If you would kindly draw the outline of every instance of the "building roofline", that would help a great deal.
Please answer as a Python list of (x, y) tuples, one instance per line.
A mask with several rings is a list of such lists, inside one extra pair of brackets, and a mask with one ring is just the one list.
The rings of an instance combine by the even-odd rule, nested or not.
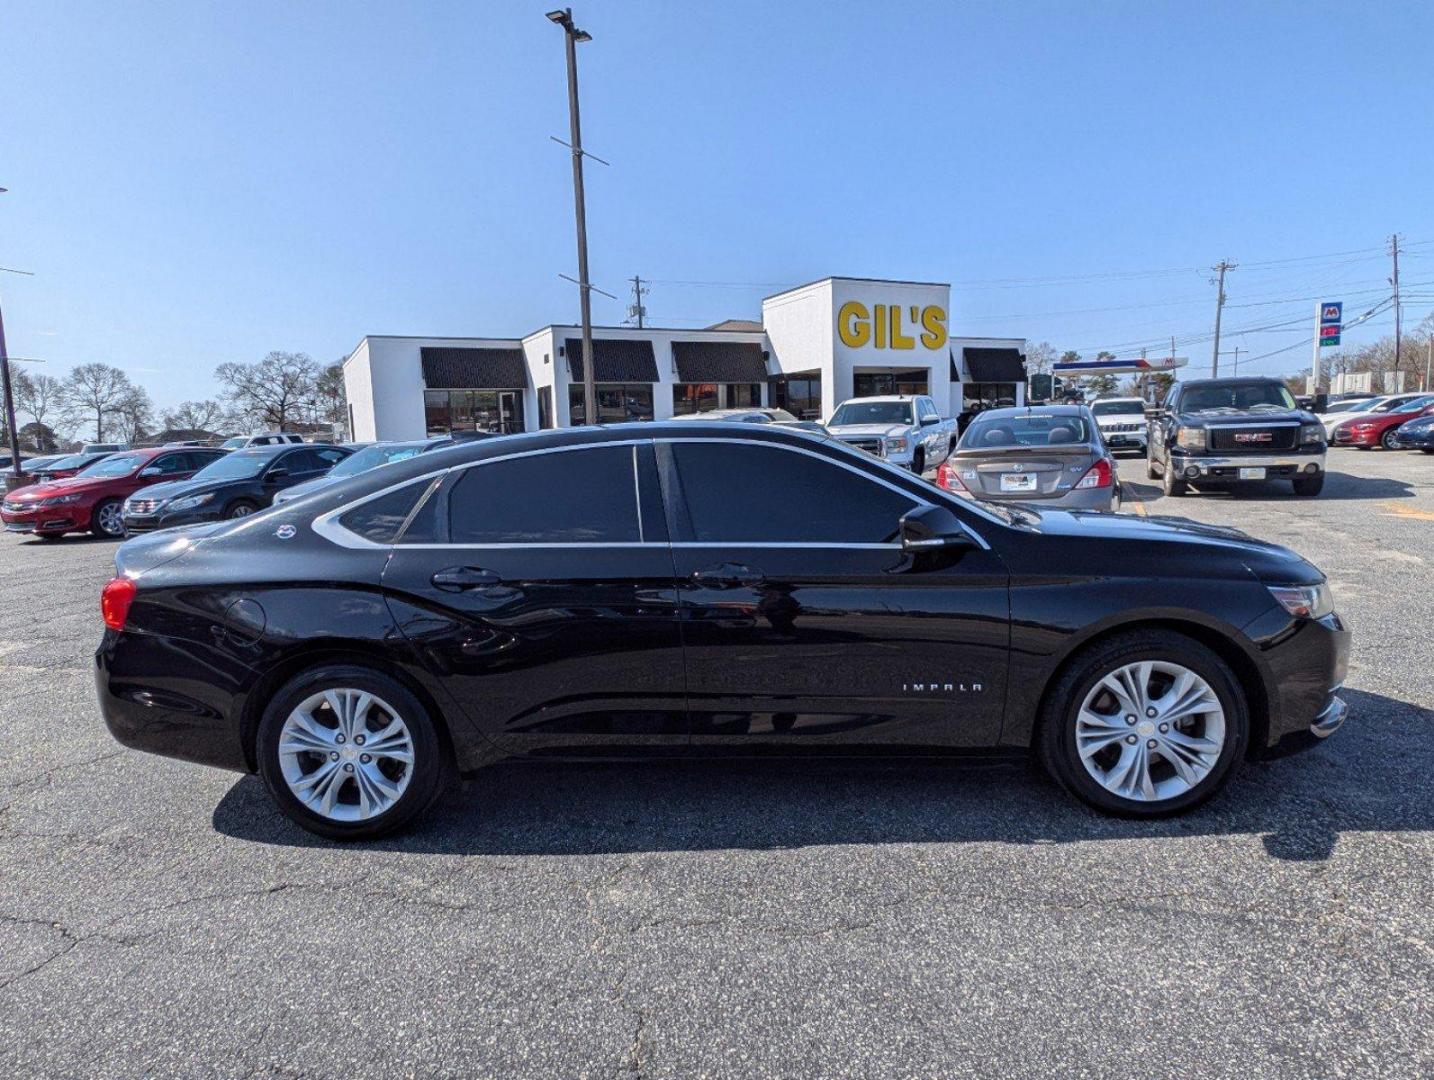
[(861, 283), (950, 288), (950, 283), (848, 276), (840, 275), (827, 275), (827, 276), (762, 297), (762, 302), (780, 297), (831, 281), (848, 281)]

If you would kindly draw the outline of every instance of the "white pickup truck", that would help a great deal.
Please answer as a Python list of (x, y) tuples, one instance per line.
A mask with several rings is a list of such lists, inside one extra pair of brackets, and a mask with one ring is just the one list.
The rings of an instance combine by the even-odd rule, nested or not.
[(932, 398), (922, 395), (851, 398), (840, 404), (826, 424), (829, 434), (835, 438), (920, 473), (946, 460), (958, 440), (957, 421), (941, 417)]

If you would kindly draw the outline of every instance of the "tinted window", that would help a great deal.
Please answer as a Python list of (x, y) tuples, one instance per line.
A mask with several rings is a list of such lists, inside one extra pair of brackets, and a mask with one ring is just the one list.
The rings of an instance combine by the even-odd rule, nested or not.
[(960, 443), (962, 449), (992, 447), (1045, 446), (1088, 442), (1090, 438), (1087, 422), (1081, 416), (1044, 414), (1034, 411), (1024, 413), (977, 417), (971, 424)]
[(90, 478), (111, 478), (127, 476), (139, 468), (147, 460), (142, 454), (117, 454), (99, 460), (81, 470), (78, 475)]
[(1246, 410), (1259, 408), (1276, 409), (1294, 409), (1296, 405), (1292, 396), (1282, 383), (1272, 383), (1212, 385), (1186, 387), (1180, 399), (1180, 410), (1191, 412), (1226, 409)]
[(884, 543), (897, 536), (899, 518), (916, 505), (915, 500), (842, 467), (801, 452), (768, 446), (721, 443), (673, 442), (672, 447), (695, 541), (846, 543)]
[(1109, 400), (1096, 402), (1090, 407), (1095, 416), (1126, 415), (1143, 415), (1144, 409), (1144, 404), (1142, 400)]
[(146, 468), (154, 468), (164, 475), (171, 475), (191, 471), (194, 467), (191, 463), (191, 455), (183, 453), (161, 455), (158, 459), (152, 460)]
[(863, 424), (910, 424), (912, 420), (911, 403), (901, 402), (877, 401), (868, 402), (850, 401), (837, 408), (830, 423), (838, 425)]
[(476, 466), (465, 471), (450, 493), (450, 540), (456, 543), (575, 543), (631, 542), (639, 540), (632, 446), (615, 446), (533, 455)]
[(370, 500), (342, 515), (339, 520), (346, 529), (376, 543), (392, 543), (406, 519), (430, 484), (430, 479), (424, 479)]

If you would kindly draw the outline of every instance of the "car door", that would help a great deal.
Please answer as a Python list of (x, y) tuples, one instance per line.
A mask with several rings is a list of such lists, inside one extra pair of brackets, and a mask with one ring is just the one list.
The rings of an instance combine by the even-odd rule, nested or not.
[(688, 744), (683, 663), (671, 559), (650, 441), (627, 440), (502, 454), (453, 471), (433, 495), (434, 539), (403, 538), (386, 567), (383, 582), (399, 625), (475, 725), (506, 751), (531, 754), (629, 752), (684, 753)]
[(896, 535), (902, 514), (933, 501), (951, 505), (935, 488), (874, 463), (867, 467), (853, 450), (813, 449), (775, 442), (702, 436), (659, 441), (657, 450), (671, 530), (695, 745), (755, 750), (795, 744), (810, 749), (973, 747), (995, 745), (1000, 732), (1008, 662), (1008, 573), (1001, 559), (982, 542), (942, 557), (913, 557), (902, 551)]

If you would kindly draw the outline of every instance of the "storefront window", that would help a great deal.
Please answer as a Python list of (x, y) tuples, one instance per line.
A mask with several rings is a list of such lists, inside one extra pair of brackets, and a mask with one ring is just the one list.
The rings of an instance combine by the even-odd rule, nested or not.
[(963, 408), (967, 411), (977, 411), (990, 408), (1005, 407), (1014, 407), (1016, 403), (1016, 383), (964, 383), (963, 388)]
[(810, 376), (784, 377), (775, 380), (773, 384), (773, 406), (784, 408), (802, 420), (819, 420), (821, 416), (821, 380), (819, 374)]
[(539, 425), (540, 429), (549, 429), (554, 427), (552, 389), (546, 386), (539, 389), (538, 394)]
[(714, 383), (678, 383), (673, 386), (673, 415), (685, 415), (719, 409), (718, 385)]
[(854, 378), (854, 397), (864, 397), (895, 395), (925, 395), (929, 393), (928, 373), (924, 368), (910, 371), (872, 372), (855, 373)]
[[(653, 419), (653, 384), (642, 383), (638, 384), (598, 383), (595, 387), (598, 403), (598, 423), (619, 423), (633, 421), (649, 421)], [(574, 426), (584, 425), (584, 388), (580, 382), (569, 385), (570, 422)]]
[(761, 407), (761, 383), (735, 383), (726, 385), (727, 408)]
[(455, 431), (489, 431), (497, 433), (524, 432), (523, 389), (485, 390), (427, 390), (424, 395), (427, 432), (429, 436), (443, 435)]

